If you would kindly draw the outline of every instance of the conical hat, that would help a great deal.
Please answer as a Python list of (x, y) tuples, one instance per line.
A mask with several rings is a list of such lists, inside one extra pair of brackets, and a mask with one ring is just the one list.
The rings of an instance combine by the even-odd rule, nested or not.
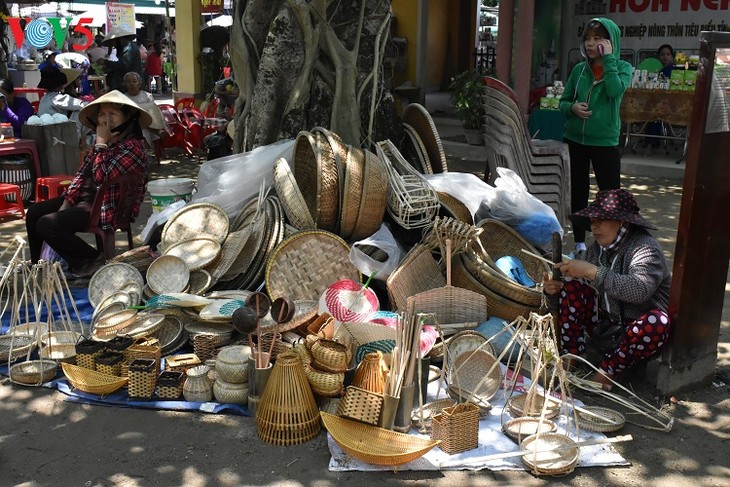
[(112, 41), (119, 38), (132, 37), (136, 36), (136, 33), (128, 31), (120, 27), (115, 26), (111, 28), (102, 41), (102, 45), (108, 45)]
[(152, 122), (152, 117), (141, 107), (127, 96), (117, 90), (107, 93), (90, 103), (81, 110), (79, 114), (79, 118), (82, 123), (89, 128), (96, 129), (96, 124), (101, 104), (110, 103), (130, 106), (134, 108), (138, 111), (138, 118), (141, 129), (149, 127)]

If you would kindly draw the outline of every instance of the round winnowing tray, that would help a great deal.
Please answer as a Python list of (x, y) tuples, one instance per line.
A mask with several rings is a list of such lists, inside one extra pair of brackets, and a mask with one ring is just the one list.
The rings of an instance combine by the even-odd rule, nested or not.
[(103, 311), (111, 305), (115, 303), (119, 303), (122, 310), (131, 306), (137, 306), (139, 302), (133, 302), (132, 296), (127, 291), (118, 291), (105, 296), (94, 310), (92, 316), (92, 321)]
[(133, 309), (126, 309), (124, 310), (106, 315), (98, 320), (94, 325), (92, 333), (93, 338), (100, 341), (107, 341), (113, 338), (122, 330), (133, 323), (138, 312)]
[(274, 165), (274, 181), (276, 192), (280, 199), (283, 208), (286, 214), (288, 221), (295, 227), (302, 230), (315, 229), (315, 224), (313, 219), (307, 208), (306, 203), (294, 176), (285, 158), (278, 158)]
[(496, 356), (493, 346), (488, 341), (487, 337), (475, 330), (462, 330), (446, 340), (446, 363), (447, 367), (464, 353), (478, 350), (482, 350)]
[(181, 258), (170, 255), (164, 255), (154, 260), (147, 271), (147, 284), (149, 284), (151, 290), (158, 294), (173, 293), (180, 293), (184, 291), (187, 286), (190, 279), (190, 271), (185, 263)]
[[(490, 353), (482, 350), (475, 350), (462, 353), (456, 357), (447, 372), (447, 381), (449, 385), (449, 393), (457, 399), (468, 400), (473, 396), (477, 404), (488, 402), (497, 392), (501, 384), (501, 368), (497, 362), (496, 357)], [(483, 380), (489, 374), (488, 379)]]
[[(423, 174), (433, 174), (428, 155), (421, 139), (413, 127), (408, 124), (403, 123), (404, 130), (410, 143), (410, 149), (404, 152), (412, 154), (413, 159), (410, 162)], [(406, 142), (406, 147), (409, 145)]]
[(144, 286), (144, 278), (136, 268), (131, 265), (119, 262), (107, 264), (103, 266), (94, 274), (89, 282), (88, 293), (89, 302), (93, 307), (97, 307), (102, 300), (107, 296), (120, 290), (131, 290), (141, 297)]
[[(516, 394), (507, 401), (507, 406), (510, 413), (513, 417), (521, 417), (526, 416), (537, 417), (541, 416), (542, 411), (545, 399), (539, 395), (534, 395), (528, 398), (527, 394)], [(552, 401), (546, 406), (545, 419), (555, 419), (560, 413), (560, 404)], [(528, 405), (528, 399), (532, 401)]]
[(304, 231), (296, 234), (282, 241), (271, 254), (266, 269), (266, 288), (270, 297), (286, 296), (293, 300), (317, 300), (330, 284), (342, 279), (350, 279), (360, 282), (361, 276), (360, 271), (349, 261), (349, 248), (345, 241), (332, 233), (321, 231)]
[(624, 415), (619, 412), (609, 408), (594, 406), (587, 406), (583, 408), (586, 412), (578, 410), (577, 415), (579, 427), (584, 430), (604, 433), (618, 431), (623, 427), (626, 421)]
[(141, 314), (136, 317), (133, 323), (121, 330), (119, 334), (127, 335), (136, 338), (155, 333), (161, 326), (165, 319), (165, 315), (154, 313), (150, 313), (148, 314)]
[(200, 295), (207, 291), (211, 287), (213, 283), (212, 276), (206, 270), (200, 269), (191, 272), (189, 280), (189, 293), (193, 294)]
[(271, 197), (266, 200), (270, 204), (271, 216), (270, 221), (271, 233), (268, 237), (267, 245), (263, 248), (263, 252), (259, 252), (252, 268), (256, 269), (256, 273), (246, 283), (245, 288), (249, 288), (258, 287), (260, 283), (264, 280), (266, 263), (268, 258), (279, 243), (283, 240), (284, 226), (284, 216), (277, 197)]
[(210, 238), (222, 244), (229, 232), (229, 220), (225, 211), (219, 206), (208, 203), (197, 203), (184, 206), (170, 217), (163, 228), (161, 239), (166, 250), (174, 243), (195, 238)]
[(171, 245), (166, 248), (164, 255), (171, 255), (179, 258), (184, 261), (190, 271), (194, 271), (202, 268), (214, 261), (220, 253), (221, 249), (221, 245), (218, 241), (208, 238), (194, 238), (196, 239), (184, 240)]
[(578, 444), (566, 435), (557, 433), (542, 433), (527, 437), (520, 443), (520, 450), (532, 452), (521, 457), (527, 467), (537, 474), (550, 475), (560, 475), (572, 472), (577, 464), (579, 456), (579, 449)]
[(405, 108), (403, 114), (403, 121), (413, 127), (422, 141), (428, 155), (431, 166), (434, 173), (448, 172), (447, 161), (441, 140), (432, 118), (424, 106), (416, 103), (412, 103)]
[(169, 315), (164, 315), (164, 319), (156, 331), (152, 335), (153, 337), (158, 339), (161, 349), (161, 354), (167, 354), (172, 347), (181, 339), (184, 332), (184, 325), (182, 320), (178, 316), (167, 314)]
[(374, 234), (380, 227), (386, 210), (389, 187), (388, 172), (384, 162), (375, 153), (365, 150), (365, 166), (360, 207), (358, 213), (357, 222), (350, 237), (354, 240), (362, 239)]
[(365, 154), (360, 148), (350, 147), (345, 158), (345, 174), (341, 196), (340, 223), (340, 236), (345, 239), (349, 239), (357, 223), (358, 214), (362, 203), (363, 181), (365, 169)]
[(280, 205), (272, 200), (272, 197), (268, 197), (264, 203), (264, 216), (265, 224), (263, 238), (260, 246), (255, 252), (248, 269), (236, 279), (236, 287), (244, 289), (251, 289), (256, 286), (262, 278), (264, 270), (264, 263), (267, 255), (273, 248), (273, 241), (275, 241), (280, 231), (279, 226), (279, 220), (282, 215), (279, 214)]
[(521, 417), (511, 419), (502, 425), (502, 430), (506, 435), (518, 443), (523, 439), (534, 434), (552, 433), (557, 431), (557, 426), (553, 421), (546, 419), (542, 419), (534, 417)]

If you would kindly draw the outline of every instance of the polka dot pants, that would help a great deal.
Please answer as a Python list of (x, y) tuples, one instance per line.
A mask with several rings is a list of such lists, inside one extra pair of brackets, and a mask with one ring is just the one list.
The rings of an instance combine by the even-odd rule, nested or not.
[[(670, 325), (670, 321), (666, 312), (656, 309), (646, 313), (636, 320), (626, 324), (625, 333), (615, 350), (604, 355), (600, 365), (601, 369), (613, 375), (619, 375), (639, 361), (646, 360), (657, 354), (667, 341)], [(583, 354), (585, 350), (585, 331), (590, 335), (598, 321), (598, 296), (593, 288), (578, 281), (566, 280), (560, 294), (559, 307), (560, 343), (561, 353)]]

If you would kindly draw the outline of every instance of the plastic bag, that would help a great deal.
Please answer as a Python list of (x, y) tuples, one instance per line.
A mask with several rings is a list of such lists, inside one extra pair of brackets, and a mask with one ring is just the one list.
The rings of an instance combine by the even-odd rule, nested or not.
[[(398, 266), (404, 255), (404, 250), (396, 240), (387, 226), (383, 223), (379, 230), (369, 237), (353, 243), (350, 250), (349, 257), (350, 261), (356, 266), (361, 273), (368, 276), (375, 272), (374, 278), (385, 281), (389, 276)], [(375, 259), (363, 251), (364, 246), (376, 247), (386, 253), (387, 257), (384, 261)]]
[(529, 193), (521, 178), (510, 169), (500, 167), (496, 169), (499, 176), (495, 181), (496, 190), (493, 195), (482, 200), (475, 217), (475, 222), (485, 218), (493, 218), (501, 221), (511, 226), (517, 231), (531, 244), (541, 248), (550, 248), (553, 233), (557, 232), (563, 235), (563, 230), (553, 209)]
[(275, 160), (282, 156), (289, 161), (292, 159), (294, 140), (284, 140), (265, 146), (259, 147), (249, 152), (236, 154), (206, 162), (200, 168), (197, 180), (197, 192), (192, 199), (193, 203), (207, 202), (215, 204), (221, 207), (231, 216), (241, 209), (247, 201), (258, 194), (262, 180), (267, 188), (273, 186), (273, 167)]
[(484, 199), (494, 199), (495, 188), (479, 178), (475, 175), (470, 173), (449, 172), (423, 176), (436, 191), (447, 193), (457, 199), (467, 207), (473, 218), (479, 208), (480, 202)]

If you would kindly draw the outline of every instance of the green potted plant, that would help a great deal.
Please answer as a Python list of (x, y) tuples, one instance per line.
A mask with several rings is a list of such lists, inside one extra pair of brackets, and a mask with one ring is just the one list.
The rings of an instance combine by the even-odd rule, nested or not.
[(483, 136), (481, 130), (483, 122), (483, 108), (481, 102), (483, 82), (481, 74), (475, 69), (471, 69), (463, 72), (454, 77), (449, 86), (457, 116), (462, 120), (467, 142), (473, 145), (483, 145)]

